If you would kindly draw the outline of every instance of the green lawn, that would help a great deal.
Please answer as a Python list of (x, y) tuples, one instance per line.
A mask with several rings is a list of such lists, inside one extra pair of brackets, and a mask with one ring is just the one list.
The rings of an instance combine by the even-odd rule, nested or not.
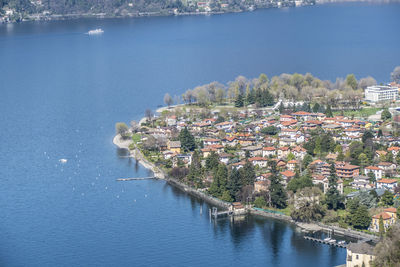
[[(365, 107), (358, 110), (349, 110), (343, 111), (343, 115), (349, 117), (353, 116), (356, 117), (361, 117), (365, 118), (371, 115), (377, 114), (375, 113), (380, 110), (381, 110), (381, 108), (369, 107)], [(342, 111), (335, 111), (334, 110), (333, 115), (338, 116), (336, 115), (341, 115)]]
[(343, 191), (344, 195), (348, 195), (349, 193), (357, 191), (357, 189), (354, 189), (350, 187), (344, 187)]
[(135, 144), (141, 141), (141, 135), (139, 134), (133, 134), (132, 137), (132, 139)]

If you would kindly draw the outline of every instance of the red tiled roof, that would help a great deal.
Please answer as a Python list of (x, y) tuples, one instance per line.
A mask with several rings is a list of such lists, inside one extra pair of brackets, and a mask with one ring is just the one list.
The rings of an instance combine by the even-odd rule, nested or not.
[(282, 174), (282, 175), (287, 177), (291, 177), (295, 176), (295, 173), (293, 171), (287, 170), (280, 173)]
[(379, 180), (378, 179), (377, 183), (383, 183), (390, 184), (395, 183), (398, 181), (395, 179), (390, 179), (384, 178)]

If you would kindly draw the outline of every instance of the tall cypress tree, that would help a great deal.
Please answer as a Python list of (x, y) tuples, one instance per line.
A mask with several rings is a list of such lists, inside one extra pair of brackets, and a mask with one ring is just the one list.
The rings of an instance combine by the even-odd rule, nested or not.
[(328, 179), (329, 184), (328, 186), (328, 190), (326, 194), (326, 200), (328, 208), (329, 209), (337, 210), (341, 205), (341, 197), (339, 192), (337, 188), (337, 179), (335, 166), (332, 162), (330, 169), (330, 175)]
[(325, 114), (327, 117), (333, 117), (333, 113), (332, 112), (331, 107), (329, 104), (326, 109)]
[(228, 183), (227, 189), (228, 189), (231, 196), (235, 201), (236, 199), (236, 198), (238, 194), (240, 191), (242, 185), (241, 182), (241, 176), (239, 171), (235, 168), (233, 168), (230, 173)]
[(272, 161), (270, 163), (271, 171), (272, 175), (270, 177), (271, 184), (269, 189), (270, 193), (270, 197), (271, 203), (269, 204), (276, 208), (286, 208), (287, 206), (287, 195), (285, 190), (282, 184), (282, 180), (276, 168), (276, 163)]
[(240, 169), (241, 183), (243, 185), (253, 185), (255, 180), (256, 176), (253, 164), (246, 160), (246, 162), (244, 166)]

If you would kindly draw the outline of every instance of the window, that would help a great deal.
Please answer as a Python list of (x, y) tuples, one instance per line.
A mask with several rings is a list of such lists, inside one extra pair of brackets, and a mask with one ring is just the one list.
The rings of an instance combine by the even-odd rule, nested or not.
[(356, 259), (358, 259), (359, 258), (357, 253), (356, 255)]

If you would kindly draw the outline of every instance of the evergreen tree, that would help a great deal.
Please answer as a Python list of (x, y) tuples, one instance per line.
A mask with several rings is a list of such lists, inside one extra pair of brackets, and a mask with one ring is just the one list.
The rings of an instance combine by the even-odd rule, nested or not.
[(371, 217), (369, 215), (368, 208), (364, 205), (359, 205), (356, 210), (352, 217), (352, 223), (355, 229), (367, 229), (369, 226), (371, 221)]
[(267, 204), (264, 198), (265, 197), (260, 197), (262, 196), (258, 197), (257, 197), (254, 202), (255, 207), (262, 208), (266, 206)]
[(385, 206), (392, 206), (394, 204), (393, 195), (390, 191), (386, 190), (382, 196), (381, 199), (382, 204)]
[(218, 166), (216, 173), (217, 179), (219, 183), (219, 191), (222, 196), (223, 191), (227, 191), (228, 175), (228, 171), (226, 165), (222, 163), (221, 162)]
[(310, 154), (306, 154), (303, 159), (302, 164), (302, 165), (304, 169), (308, 167), (308, 166), (313, 160), (312, 156)]
[(213, 151), (212, 151), (208, 157), (206, 159), (206, 165), (205, 165), (207, 170), (210, 171), (214, 170), (218, 165), (219, 163), (219, 158), (217, 154)]
[(379, 227), (379, 234), (382, 238), (385, 232), (385, 229), (382, 216), (380, 216), (379, 221), (379, 225), (378, 223)]
[(333, 113), (332, 112), (331, 107), (332, 106), (328, 105), (325, 111), (325, 115), (328, 117), (333, 117)]
[(272, 174), (270, 177), (271, 184), (270, 185), (270, 199), (271, 203), (270, 203), (273, 207), (282, 209), (287, 207), (287, 195), (281, 181), (281, 179), (276, 169), (276, 163), (272, 161), (271, 161), (270, 165)]
[(179, 139), (181, 143), (181, 147), (184, 152), (193, 151), (196, 147), (196, 145), (195, 140), (193, 136), (187, 128), (186, 126), (184, 129), (182, 129), (179, 135)]
[(391, 114), (388, 110), (389, 109), (384, 109), (381, 114), (381, 119), (385, 121), (386, 120), (391, 119), (392, 115)]
[(231, 196), (236, 200), (236, 198), (242, 186), (241, 181), (242, 180), (241, 177), (240, 172), (235, 168), (233, 168), (230, 173), (227, 187)]
[(328, 179), (329, 184), (328, 186), (328, 190), (326, 194), (326, 200), (328, 208), (329, 209), (337, 210), (340, 207), (341, 203), (341, 197), (339, 192), (337, 189), (337, 181), (336, 170), (334, 164), (331, 164), (330, 175)]
[(253, 164), (250, 162), (246, 160), (246, 162), (244, 166), (240, 169), (241, 183), (243, 186), (246, 185), (253, 185), (255, 180), (256, 176)]
[(254, 94), (254, 90), (252, 87), (252, 89), (246, 92), (247, 93), (246, 96), (246, 102), (249, 106), (250, 105), (254, 104), (254, 100), (255, 102), (254, 97), (255, 97)]
[(280, 101), (280, 104), (278, 108), (279, 109), (279, 113), (282, 114), (282, 113), (285, 109), (283, 104), (283, 100), (281, 103)]
[(243, 107), (244, 105), (243, 95), (240, 93), (239, 93), (235, 101), (235, 107), (240, 108), (238, 107)]
[(229, 191), (226, 190), (222, 193), (221, 200), (228, 202), (232, 202), (233, 200), (233, 199), (230, 194)]
[(192, 162), (189, 169), (188, 177), (188, 181), (189, 181), (195, 185), (198, 188), (203, 186), (202, 177), (202, 168), (200, 160), (199, 153), (196, 151), (195, 151), (192, 156)]
[(320, 104), (318, 102), (314, 104), (312, 111), (315, 113), (319, 112), (320, 108)]
[(274, 99), (272, 95), (269, 91), (270, 90), (266, 89), (263, 92), (263, 97), (261, 105), (262, 107), (269, 106), (273, 105), (274, 103)]

